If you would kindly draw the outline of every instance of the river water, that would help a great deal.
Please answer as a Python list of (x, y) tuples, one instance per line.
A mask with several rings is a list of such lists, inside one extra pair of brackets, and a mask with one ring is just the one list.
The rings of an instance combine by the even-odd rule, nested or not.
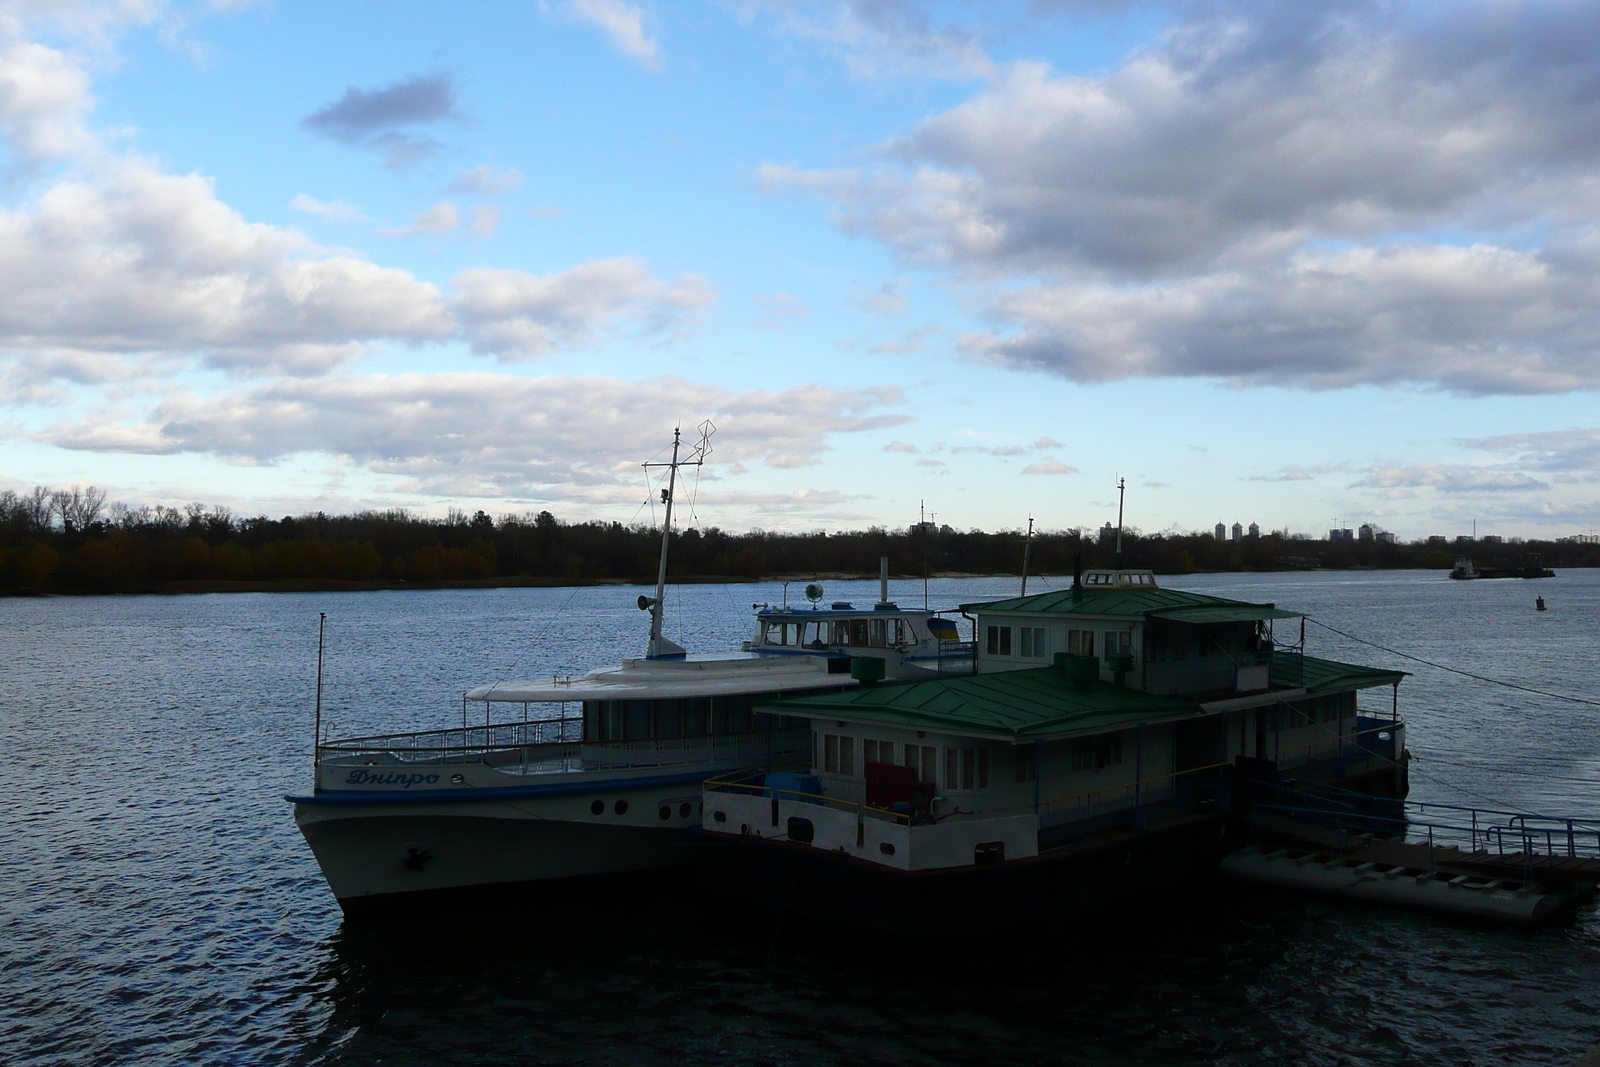
[[(1527, 933), (1227, 885), (1203, 886), (1148, 912), (1084, 916), (1081, 928), (1043, 939), (954, 937), (934, 929), (915, 945), (726, 905), (716, 894), (647, 876), (591, 901), (346, 925), (280, 798), (308, 786), (317, 612), (328, 612), (325, 716), (334, 735), (458, 724), (461, 691), (486, 680), (581, 670), (640, 651), (646, 626), (632, 586), (592, 588), (0, 600), (0, 1063), (30, 1067), (59, 1064), (985, 1064), (1562, 1064), (1600, 1041), (1600, 914), (1592, 904), (1558, 925)], [(1363, 640), (1480, 674), (1593, 699), (1599, 692), (1600, 572), (1567, 571), (1548, 581), (1449, 582), (1436, 572), (1213, 575), (1165, 579), (1166, 585), (1292, 607)], [(1310, 653), (1414, 671), (1399, 697), (1410, 724), (1413, 799), (1577, 815), (1600, 815), (1600, 708), (1516, 691), (1424, 667), (1309, 624)], [(730, 648), (746, 635), (752, 602), (781, 600), (777, 584), (673, 588), (668, 632), (696, 651)], [(1015, 594), (1016, 579), (934, 580), (926, 593), (934, 607)], [(828, 599), (875, 599), (876, 583), (829, 583)], [(921, 605), (923, 583), (895, 583), (900, 602)]]

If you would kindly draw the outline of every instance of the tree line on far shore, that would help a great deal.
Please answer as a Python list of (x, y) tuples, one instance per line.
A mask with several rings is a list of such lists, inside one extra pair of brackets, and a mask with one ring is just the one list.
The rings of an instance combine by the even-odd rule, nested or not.
[[(191, 503), (183, 508), (110, 506), (98, 488), (37, 489), (29, 493), (0, 492), (0, 592), (146, 592), (182, 583), (342, 582), (416, 584), (522, 578), (578, 583), (600, 580), (654, 582), (659, 550), (659, 528), (602, 521), (566, 523), (547, 512), (496, 517), (453, 510), (441, 518), (420, 517), (401, 510), (340, 515), (312, 514), (279, 518), (234, 516), (228, 509)], [(928, 525), (898, 531), (877, 527), (838, 533), (733, 532), (695, 526), (675, 530), (669, 567), (673, 577), (743, 579), (877, 573), (879, 557), (888, 556), (895, 575), (1018, 573), (1023, 563), (1023, 534), (1015, 529), (963, 531)], [(1222, 541), (1206, 533), (1128, 533), (1123, 536), (1125, 564), (1167, 574), (1206, 571), (1375, 568), (1449, 568), (1457, 555), (1468, 555), (1481, 566), (1510, 567), (1537, 551), (1552, 568), (1600, 565), (1600, 545), (1568, 541), (1511, 543), (1463, 539), (1449, 545), (1295, 539), (1276, 534)], [(1086, 567), (1111, 565), (1115, 546), (1102, 531), (1035, 531), (1029, 562), (1033, 573), (1070, 573), (1077, 557)]]

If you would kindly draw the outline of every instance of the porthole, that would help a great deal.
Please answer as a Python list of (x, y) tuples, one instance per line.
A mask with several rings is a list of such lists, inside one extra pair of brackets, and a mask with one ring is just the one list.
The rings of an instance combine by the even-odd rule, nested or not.
[(659, 818), (664, 821), (670, 819), (671, 815), (671, 809), (667, 806), (663, 806), (658, 810)]
[(713, 814), (714, 821), (722, 823), (727, 821), (727, 816), (725, 811), (715, 811)]
[(892, 843), (886, 842), (881, 842), (879, 847), (882, 854), (891, 856), (895, 854), (895, 847)]
[(625, 815), (628, 810), (628, 801), (625, 799), (618, 799), (613, 806), (614, 813), (620, 816)]
[(456, 785), (464, 784), (465, 779), (463, 774), (456, 773), (450, 776), (450, 780), (451, 784)]
[(604, 801), (600, 800), (596, 800), (590, 806), (591, 814), (598, 816), (604, 813), (605, 807)]
[(680, 805), (679, 812), (680, 817), (687, 818), (691, 815), (692, 808), (689, 803), (685, 802)]

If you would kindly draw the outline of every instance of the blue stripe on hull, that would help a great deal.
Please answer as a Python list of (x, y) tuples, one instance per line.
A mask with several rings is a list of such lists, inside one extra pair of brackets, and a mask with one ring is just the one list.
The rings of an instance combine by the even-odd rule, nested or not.
[(693, 783), (698, 784), (715, 774), (727, 772), (714, 768), (671, 775), (596, 780), (588, 775), (576, 775), (584, 780), (578, 782), (531, 786), (514, 786), (486, 788), (459, 787), (447, 790), (385, 791), (330, 790), (310, 795), (285, 795), (284, 800), (297, 804), (320, 805), (364, 805), (390, 803), (480, 802), (507, 799), (572, 795)]

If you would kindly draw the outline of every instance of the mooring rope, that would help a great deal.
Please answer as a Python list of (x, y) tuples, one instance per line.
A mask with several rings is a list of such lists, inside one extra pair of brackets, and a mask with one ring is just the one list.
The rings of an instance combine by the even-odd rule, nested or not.
[(1487, 683), (1546, 697), (1600, 707), (1600, 701), (1571, 695), (1546, 691), (1462, 670), (1399, 651), (1333, 627), (1307, 615), (1307, 621), (1348, 639), (1361, 643), (1399, 657), (1452, 673), (1475, 679)]

